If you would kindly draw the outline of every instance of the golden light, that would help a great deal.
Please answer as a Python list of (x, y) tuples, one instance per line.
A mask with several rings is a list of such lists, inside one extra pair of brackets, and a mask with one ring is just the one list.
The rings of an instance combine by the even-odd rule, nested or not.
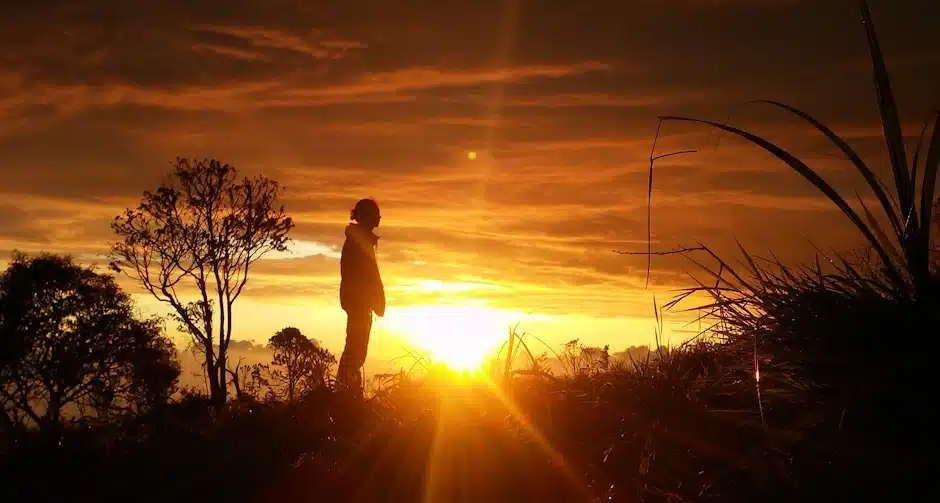
[(406, 307), (389, 314), (390, 328), (403, 334), (418, 350), (427, 352), (433, 362), (445, 364), (455, 370), (467, 371), (479, 369), (488, 356), (494, 355), (506, 336), (508, 327), (512, 322), (512, 314), (480, 305), (456, 306), (434, 305), (420, 305)]
[(471, 151), (467, 153), (467, 158), (472, 161), (476, 159), (477, 158), (477, 154), (475, 151)]

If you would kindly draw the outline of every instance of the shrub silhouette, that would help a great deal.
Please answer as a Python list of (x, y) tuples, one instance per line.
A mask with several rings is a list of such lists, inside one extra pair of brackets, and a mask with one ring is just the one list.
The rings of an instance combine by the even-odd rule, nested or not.
[(145, 411), (167, 403), (179, 374), (172, 342), (163, 335), (160, 319), (141, 319), (136, 316), (131, 296), (120, 290), (113, 277), (77, 265), (68, 257), (45, 255), (32, 258), (16, 253), (9, 267), (0, 277), (0, 334), (2, 338), (3, 356), (0, 366), (0, 387), (2, 391), (4, 422), (11, 427), (35, 427), (48, 432), (58, 431), (67, 417), (74, 419), (93, 417), (105, 419), (114, 414)]

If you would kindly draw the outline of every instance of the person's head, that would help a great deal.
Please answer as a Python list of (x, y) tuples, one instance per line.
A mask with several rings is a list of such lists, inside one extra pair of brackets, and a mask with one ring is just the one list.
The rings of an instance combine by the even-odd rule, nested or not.
[(350, 212), (350, 219), (356, 222), (362, 226), (371, 229), (378, 227), (381, 220), (381, 215), (378, 205), (374, 199), (368, 198), (358, 201)]

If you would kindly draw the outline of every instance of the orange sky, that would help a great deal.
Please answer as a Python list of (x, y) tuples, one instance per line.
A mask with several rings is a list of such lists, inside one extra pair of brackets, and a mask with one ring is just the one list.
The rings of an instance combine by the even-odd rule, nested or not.
[[(647, 159), (658, 114), (681, 114), (722, 120), (735, 110), (734, 123), (760, 131), (809, 159), (849, 197), (864, 184), (816, 135), (778, 113), (740, 104), (759, 97), (787, 102), (809, 111), (849, 137), (866, 155), (881, 156), (864, 38), (853, 1), (666, 0), (573, 2), (289, 1), (207, 2), (102, 0), (82, 3), (47, 1), (0, 8), (0, 257), (14, 249), (71, 253), (86, 263), (98, 260), (112, 238), (109, 220), (162, 180), (175, 156), (216, 157), (248, 173), (264, 173), (286, 186), (285, 205), (297, 222), (295, 254), (258, 263), (238, 315), (236, 338), (263, 340), (285, 325), (295, 325), (338, 352), (342, 342), (342, 314), (337, 306), (338, 252), (349, 207), (361, 196), (376, 196), (384, 212), (379, 255), (393, 313), (415, 303), (490, 307), (555, 344), (576, 337), (617, 350), (652, 338), (652, 298), (668, 299), (670, 289), (688, 285), (682, 260), (654, 260), (652, 288), (643, 291), (645, 259), (614, 255), (612, 249), (645, 249)], [(654, 247), (701, 242), (730, 252), (736, 238), (751, 250), (796, 259), (811, 257), (813, 247), (844, 249), (857, 243), (851, 230), (806, 183), (756, 150), (726, 138), (716, 150), (714, 132), (672, 125), (665, 130), (660, 150), (698, 148), (700, 153), (659, 164), (654, 188)], [(909, 133), (915, 135), (930, 106), (938, 104), (940, 45), (934, 30), (940, 7), (931, 0), (873, 0), (873, 9)], [(399, 353), (389, 319), (379, 323), (376, 356)]]

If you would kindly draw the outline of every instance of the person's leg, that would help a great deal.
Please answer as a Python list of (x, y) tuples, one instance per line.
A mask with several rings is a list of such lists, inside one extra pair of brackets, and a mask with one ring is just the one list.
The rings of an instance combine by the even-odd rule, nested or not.
[(347, 314), (347, 334), (345, 347), (341, 358), (337, 377), (340, 383), (351, 389), (362, 390), (362, 383), (360, 372), (366, 358), (371, 327), (371, 313), (367, 311), (352, 311)]
[(363, 386), (361, 372), (360, 368), (356, 368), (351, 370), (348, 379), (348, 388), (355, 391), (359, 395), (363, 394)]
[[(341, 386), (348, 386), (349, 380), (349, 364), (348, 351), (344, 348), (343, 354), (340, 359), (336, 377), (337, 379), (337, 384)], [(348, 337), (347, 339), (347, 347), (348, 345)]]

